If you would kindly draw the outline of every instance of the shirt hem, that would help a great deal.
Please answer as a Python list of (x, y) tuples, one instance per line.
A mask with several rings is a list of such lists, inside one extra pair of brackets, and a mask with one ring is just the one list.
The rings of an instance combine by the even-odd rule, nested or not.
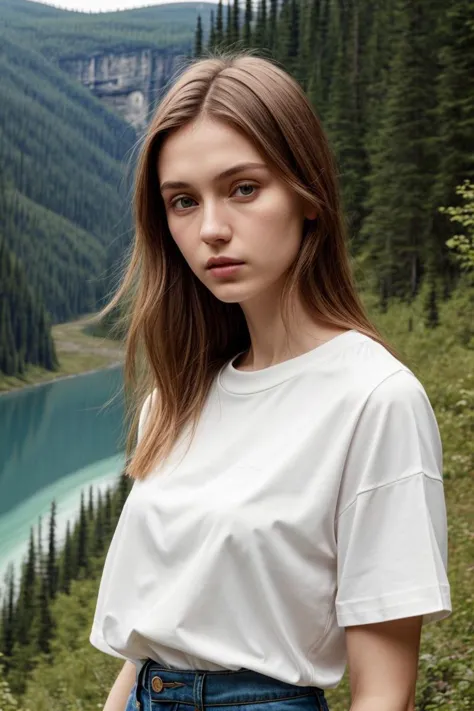
[[(336, 603), (337, 617), (337, 622), (340, 627), (381, 622), (415, 616), (423, 616), (422, 625), (444, 619), (452, 613), (452, 606), (450, 596), (450, 589), (448, 585), (439, 585), (414, 591), (412, 590), (391, 595), (342, 603)], [(395, 602), (389, 603), (394, 597), (399, 599)], [(408, 601), (407, 597), (412, 597)]]
[(92, 630), (90, 634), (89, 639), (90, 644), (100, 651), (107, 654), (121, 659), (125, 661), (133, 661), (111, 648), (106, 642), (96, 626), (93, 624)]

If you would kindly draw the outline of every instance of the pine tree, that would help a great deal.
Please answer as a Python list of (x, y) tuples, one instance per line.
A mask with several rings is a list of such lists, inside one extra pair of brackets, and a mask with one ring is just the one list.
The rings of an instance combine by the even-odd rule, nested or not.
[(88, 521), (92, 521), (94, 517), (94, 510), (93, 491), (93, 487), (91, 484), (89, 487), (88, 514)]
[(208, 49), (211, 53), (214, 50), (216, 42), (215, 29), (215, 25), (214, 12), (215, 11), (211, 10), (210, 17), (210, 28), (208, 44)]
[(278, 0), (270, 0), (270, 5), (268, 23), (268, 34), (267, 43), (269, 48), (275, 53), (277, 45), (277, 34), (278, 12)]
[(63, 555), (63, 560), (61, 586), (61, 591), (67, 594), (70, 594), (70, 584), (73, 577), (74, 570), (73, 549), (71, 538), (69, 521), (67, 520), (65, 541)]
[(234, 34), (233, 11), (232, 7), (231, 0), (227, 0), (226, 7), (227, 7), (226, 18), (226, 28), (225, 39), (227, 48), (230, 48), (234, 41)]
[(77, 545), (76, 552), (76, 562), (78, 574), (82, 568), (87, 572), (88, 566), (88, 531), (87, 518), (84, 500), (84, 494), (81, 490), (80, 507), (80, 511), (78, 525), (78, 532), (76, 544)]
[(362, 228), (362, 235), (367, 241), (373, 269), (379, 276), (380, 289), (386, 289), (389, 297), (394, 295), (411, 299), (417, 294), (427, 250), (427, 226), (429, 222), (429, 201), (432, 185), (430, 178), (433, 168), (430, 138), (433, 134), (434, 94), (432, 89), (436, 76), (436, 63), (432, 45), (433, 29), (437, 14), (421, 0), (399, 0), (397, 7), (397, 40), (383, 116), (378, 134), (376, 149), (371, 156), (372, 170), (369, 181), (369, 192), (366, 206), (369, 213)]
[(233, 42), (236, 43), (240, 40), (240, 15), (239, 0), (234, 0), (233, 5), (232, 17), (233, 29)]
[(201, 16), (202, 15), (198, 14), (197, 21), (195, 36), (195, 48), (194, 53), (195, 57), (201, 57), (203, 48), (203, 32), (202, 27)]
[(48, 592), (48, 588), (49, 586), (46, 571), (44, 571), (40, 580), (40, 587), (38, 599), (38, 635), (37, 642), (39, 650), (44, 653), (49, 653), (50, 649), (50, 644), (53, 634), (54, 623), (50, 611), (50, 598)]
[(425, 325), (431, 329), (436, 328), (439, 324), (439, 315), (437, 303), (437, 292), (435, 283), (432, 280), (428, 294), (427, 300), (425, 306)]
[(103, 507), (101, 491), (98, 491), (97, 499), (96, 514), (94, 526), (93, 547), (93, 555), (101, 555), (105, 546), (104, 515), (104, 507)]
[(115, 506), (114, 519), (115, 523), (117, 523), (121, 513), (126, 501), (131, 488), (130, 478), (122, 472), (120, 475), (117, 490), (115, 502)]
[(215, 32), (215, 44), (216, 48), (220, 48), (222, 46), (224, 39), (224, 33), (223, 10), (223, 1), (219, 0), (217, 7), (216, 23)]
[(246, 0), (245, 9), (244, 21), (243, 34), (243, 42), (245, 47), (251, 47), (252, 41), (252, 33), (251, 28), (253, 16), (252, 0)]
[(259, 49), (267, 49), (267, 5), (266, 0), (259, 0), (258, 4), (257, 13), (253, 42), (254, 46)]
[(337, 52), (334, 65), (326, 123), (332, 143), (339, 161), (345, 209), (350, 225), (352, 234), (358, 235), (363, 215), (363, 204), (365, 200), (365, 185), (361, 178), (367, 170), (367, 158), (364, 145), (364, 112), (361, 82), (361, 47), (359, 7), (360, 0), (348, 0), (341, 8), (338, 21), (339, 33)]
[(110, 491), (108, 488), (105, 493), (105, 500), (103, 512), (103, 527), (104, 537), (105, 541), (109, 541), (112, 535), (113, 529), (113, 522), (112, 503)]
[(54, 499), (51, 503), (50, 521), (49, 532), (49, 543), (47, 563), (46, 574), (48, 586), (48, 595), (51, 600), (55, 597), (57, 591), (58, 581), (58, 576), (56, 556), (56, 536), (55, 532), (56, 526), (56, 503)]
[(36, 612), (36, 570), (37, 566), (36, 559), (36, 554), (33, 528), (31, 528), (29, 546), (27, 558), (23, 573), (17, 608), (18, 609), (16, 637), (19, 644), (23, 646), (27, 645), (30, 639), (31, 631)]
[(15, 622), (14, 609), (15, 591), (14, 568), (12, 563), (7, 568), (5, 579), (5, 583), (6, 595), (2, 607), (2, 627), (1, 652), (6, 656), (5, 665), (9, 669), (9, 659), (12, 656), (15, 639)]

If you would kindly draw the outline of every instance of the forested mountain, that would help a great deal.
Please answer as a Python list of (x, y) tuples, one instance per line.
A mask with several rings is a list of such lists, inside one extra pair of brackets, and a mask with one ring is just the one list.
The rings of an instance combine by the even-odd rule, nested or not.
[(474, 175), (474, 3), (470, 0), (287, 0), (258, 0), (254, 8), (249, 1), (243, 6), (234, 0), (224, 8), (221, 0), (212, 15), (209, 39), (204, 46), (199, 16), (195, 33), (195, 55), (216, 47), (248, 46), (278, 60), (303, 86), (323, 122), (338, 157), (346, 209), (350, 223), (353, 252), (379, 294), (380, 306), (385, 307), (387, 300), (397, 297), (410, 301), (419, 292), (424, 276), (431, 289), (430, 302), (449, 297), (458, 281), (459, 269), (446, 245), (455, 228), (438, 209), (443, 206), (460, 204), (456, 187)]
[[(94, 15), (67, 11), (25, 0), (0, 0), (0, 236), (3, 245), (2, 288), (0, 295), (0, 370), (8, 374), (20, 374), (28, 362), (54, 369), (55, 359), (49, 333), (49, 324), (65, 321), (98, 308), (110, 287), (110, 274), (130, 236), (130, 188), (137, 134), (128, 124), (58, 67), (61, 58), (112, 49), (170, 46), (190, 52), (196, 11), (194, 4), (160, 6), (125, 12)], [(29, 296), (16, 294), (16, 280), (7, 277), (14, 265), (24, 273)], [(35, 317), (42, 325), (27, 334), (15, 324), (32, 322), (32, 316), (27, 305), (30, 300), (35, 304)], [(37, 354), (33, 360), (23, 357), (31, 351)], [(45, 337), (49, 347), (42, 345)]]
[[(0, 83), (2, 98), (0, 105), (0, 232), (10, 250), (21, 260), (32, 296), (39, 309), (44, 308), (43, 319), (58, 322), (95, 309), (106, 285), (104, 274), (107, 263), (107, 248), (115, 235), (129, 228), (129, 218), (120, 189), (124, 171), (122, 162), (136, 137), (131, 128), (101, 105), (86, 89), (71, 80), (36, 51), (24, 46), (0, 34), (2, 49), (0, 56)], [(6, 312), (12, 312), (13, 294), (3, 292), (1, 297), (11, 303)], [(13, 362), (24, 344), (17, 342), (9, 360)], [(39, 365), (50, 367), (50, 361), (39, 361)]]
[[(170, 47), (185, 52), (191, 51), (192, 37), (198, 7), (201, 11), (215, 6), (208, 2), (170, 3), (124, 11), (88, 14), (80, 12), (66, 11), (27, 0), (0, 0), (0, 26), (12, 33), (20, 32), (23, 40), (49, 58), (55, 60), (68, 57), (87, 56), (93, 53), (112, 50), (117, 52), (155, 47), (162, 48)], [(207, 30), (207, 18), (203, 27)]]

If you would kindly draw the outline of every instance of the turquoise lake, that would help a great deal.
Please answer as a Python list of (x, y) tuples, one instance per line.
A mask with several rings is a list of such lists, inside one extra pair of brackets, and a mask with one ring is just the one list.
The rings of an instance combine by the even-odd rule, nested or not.
[(41, 516), (42, 540), (43, 546), (47, 545), (50, 506), (53, 498), (57, 504), (56, 525), (57, 542), (63, 541), (67, 519), (72, 523), (78, 515), (82, 490), (88, 502), (89, 488), (92, 484), (95, 498), (99, 489), (103, 491), (116, 482), (124, 464), (124, 410), (122, 388), (124, 371), (118, 366), (0, 395), (0, 587), (8, 564), (13, 561), (16, 571), (27, 550), (31, 526), (35, 529), (35, 540), (38, 540), (38, 522)]

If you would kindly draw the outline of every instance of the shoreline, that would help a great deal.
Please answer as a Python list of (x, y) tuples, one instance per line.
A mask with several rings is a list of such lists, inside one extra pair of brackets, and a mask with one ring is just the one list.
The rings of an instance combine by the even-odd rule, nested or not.
[(58, 381), (81, 376), (82, 375), (89, 375), (101, 371), (121, 366), (123, 366), (123, 361), (117, 361), (100, 367), (68, 374), (60, 375), (40, 382), (24, 384), (24, 386), (14, 387), (8, 390), (0, 390), (0, 397), (17, 392), (23, 392), (33, 388), (40, 387), (54, 383)]

